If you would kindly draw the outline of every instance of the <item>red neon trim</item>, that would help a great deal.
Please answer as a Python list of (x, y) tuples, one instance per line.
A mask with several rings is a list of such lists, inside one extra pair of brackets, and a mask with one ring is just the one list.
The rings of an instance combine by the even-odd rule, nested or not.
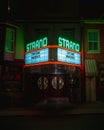
[(51, 61), (49, 62), (45, 62), (34, 64), (26, 64), (25, 67), (35, 66), (46, 65), (58, 64), (61, 65), (72, 66), (81, 67), (81, 65), (77, 64), (71, 64), (63, 62)]
[(49, 45), (45, 47), (48, 48), (60, 48), (66, 50), (67, 50), (81, 54), (80, 53), (82, 52), (78, 52), (74, 50), (68, 49), (70, 48), (65, 48), (61, 46), (55, 45)]
[(79, 52), (72, 50), (68, 48), (66, 48), (56, 45), (49, 45), (41, 48), (35, 49), (37, 50), (33, 50), (26, 52), (23, 53), (25, 54), (33, 52), (47, 48), (60, 48), (66, 50), (67, 50), (81, 54), (81, 52)]

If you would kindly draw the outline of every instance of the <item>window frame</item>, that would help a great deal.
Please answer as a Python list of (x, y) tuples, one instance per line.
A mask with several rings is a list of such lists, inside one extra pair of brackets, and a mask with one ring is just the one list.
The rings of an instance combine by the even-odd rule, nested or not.
[[(14, 53), (15, 49), (15, 45), (16, 33), (15, 28), (9, 27), (7, 27), (6, 29), (6, 33), (5, 37), (6, 35), (5, 39), (5, 52)], [(10, 30), (13, 34), (12, 38), (8, 40), (8, 34)], [(10, 49), (6, 49), (7, 46), (13, 46), (9, 48), (12, 48), (9, 50)], [(7, 42), (11, 42), (11, 44), (9, 43)]]
[[(98, 29), (88, 29), (87, 32), (87, 44), (88, 42), (87, 47), (87, 53), (100, 53), (100, 30)], [(89, 38), (89, 31), (91, 33), (92, 32), (96, 32), (98, 37), (98, 41), (90, 41)], [(96, 50), (92, 49), (94, 50), (89, 49), (90, 47), (89, 46), (89, 42), (97, 42), (98, 49)], [(93, 46), (94, 46), (94, 45), (93, 44)]]

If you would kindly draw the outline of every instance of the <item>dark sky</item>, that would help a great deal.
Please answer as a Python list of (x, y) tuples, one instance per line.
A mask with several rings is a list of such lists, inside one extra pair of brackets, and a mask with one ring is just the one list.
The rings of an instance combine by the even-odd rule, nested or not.
[[(14, 17), (21, 18), (19, 19), (24, 18), (31, 19), (37, 17), (59, 17), (65, 15), (63, 16), (68, 17), (68, 15), (72, 15), (71, 17), (75, 15), (77, 15), (78, 11), (77, 6), (79, 6), (79, 0), (36, 0), (38, 1), (34, 0), (11, 0), (11, 18), (12, 16)], [(74, 15), (70, 14), (73, 13), (74, 13)]]
[[(36, 16), (43, 16), (43, 17), (47, 14), (52, 15), (52, 13), (57, 15), (58, 16), (64, 12), (65, 14), (68, 13), (70, 17), (70, 12), (74, 12), (77, 11), (78, 13), (78, 10), (75, 10), (76, 6), (77, 5), (81, 8), (79, 8), (80, 16), (86, 19), (89, 18), (93, 19), (98, 19), (98, 18), (103, 16), (104, 14), (104, 0), (39, 0), (9, 0), (10, 2), (11, 8), (10, 15), (8, 15), (8, 0), (0, 0), (1, 4), (0, 5), (0, 19), (4, 18), (8, 18), (8, 17), (20, 19), (25, 18), (30, 18), (30, 19)], [(72, 1), (72, 2), (74, 1), (74, 5), (72, 7), (70, 3)], [(79, 5), (78, 2), (78, 1), (79, 1)], [(66, 6), (65, 4), (66, 2)], [(77, 4), (75, 4), (76, 2)], [(69, 10), (70, 9), (72, 10)]]
[(82, 2), (103, 2), (104, 0), (79, 0)]
[(82, 17), (85, 19), (100, 19), (104, 14), (104, 0), (80, 0), (84, 2), (81, 2), (80, 6), (80, 10), (81, 16)]

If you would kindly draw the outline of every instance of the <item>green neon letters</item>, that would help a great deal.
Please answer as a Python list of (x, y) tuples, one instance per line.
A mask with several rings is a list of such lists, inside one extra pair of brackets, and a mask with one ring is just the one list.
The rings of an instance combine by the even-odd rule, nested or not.
[[(26, 52), (30, 52), (29, 51), (44, 47), (48, 45), (48, 39), (49, 38), (45, 37), (44, 38), (37, 40), (27, 44), (26, 47)], [(74, 50), (78, 52), (80, 51), (80, 45), (79, 44), (72, 41), (70, 41), (64, 38), (60, 37), (58, 37), (58, 45), (63, 47), (66, 48), (70, 48), (68, 49)]]
[(30, 52), (29, 51), (37, 49), (43, 47), (47, 46), (48, 42), (48, 41), (47, 37), (44, 37), (44, 38), (37, 40), (27, 44), (26, 47), (26, 52)]
[(63, 47), (68, 48), (74, 50), (78, 52), (80, 51), (80, 45), (77, 43), (73, 42), (61, 37), (59, 37), (58, 40), (58, 45)]

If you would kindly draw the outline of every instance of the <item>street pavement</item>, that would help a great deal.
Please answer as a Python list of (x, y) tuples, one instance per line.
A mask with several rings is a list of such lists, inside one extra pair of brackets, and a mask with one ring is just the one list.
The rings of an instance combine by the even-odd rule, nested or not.
[(17, 107), (13, 106), (15, 107), (1, 108), (0, 111), (0, 116), (52, 116), (56, 115), (59, 116), (66, 115), (64, 116), (68, 115), (89, 114), (104, 114), (104, 102), (88, 102), (90, 103), (85, 103), (76, 105), (68, 104), (67, 105), (63, 104), (53, 104), (53, 107), (51, 103), (51, 106), (44, 104), (39, 105), (39, 103), (37, 106), (27, 107)]

